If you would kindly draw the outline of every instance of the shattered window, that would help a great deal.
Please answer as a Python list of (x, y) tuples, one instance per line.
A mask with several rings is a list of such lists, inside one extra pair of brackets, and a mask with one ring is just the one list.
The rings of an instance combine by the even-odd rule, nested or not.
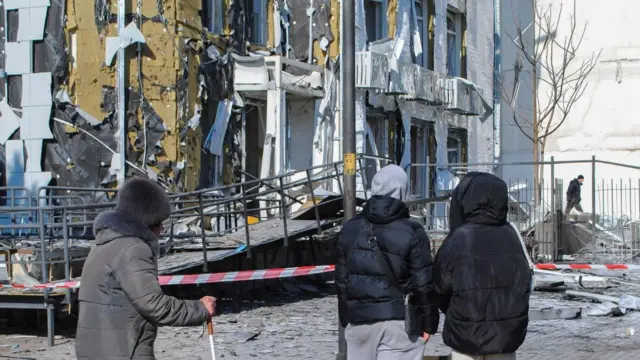
[(382, 39), (384, 37), (383, 30), (383, 21), (386, 21), (386, 17), (384, 16), (384, 12), (383, 5), (381, 0), (365, 0), (365, 16), (367, 36), (367, 40), (370, 42)]
[(415, 3), (416, 15), (417, 25), (418, 31), (420, 35), (421, 46), (423, 50), (421, 54), (416, 59), (416, 64), (427, 67), (426, 55), (425, 53), (426, 45), (428, 40), (426, 36), (427, 33), (426, 28), (426, 24), (425, 20), (426, 16), (426, 6), (422, 6), (425, 0), (416, 0)]
[(250, 16), (249, 23), (251, 25), (250, 38), (250, 42), (254, 44), (265, 45), (267, 42), (267, 0), (249, 0), (247, 10)]
[(207, 27), (210, 32), (214, 34), (220, 34), (223, 32), (224, 24), (224, 2), (217, 0), (207, 0), (207, 6), (206, 8), (208, 11)]
[(450, 76), (459, 76), (459, 71), (458, 60), (460, 57), (460, 52), (458, 46), (458, 42), (457, 35), (458, 33), (454, 17), (451, 13), (447, 18), (447, 74)]

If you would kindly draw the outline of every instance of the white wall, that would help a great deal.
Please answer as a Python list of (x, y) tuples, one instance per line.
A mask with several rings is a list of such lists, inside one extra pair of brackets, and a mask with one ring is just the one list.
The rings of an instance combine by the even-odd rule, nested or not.
[[(494, 46), (493, 33), (493, 20), (494, 8), (492, 0), (485, 0), (481, 1), (467, 1), (466, 5), (467, 33), (467, 78), (483, 90), (483, 97), (487, 102), (492, 103), (493, 76), (493, 50)], [(477, 117), (468, 117), (468, 137), (469, 141), (468, 154), (469, 163), (491, 163), (493, 159), (494, 139), (492, 117), (484, 119)], [(491, 166), (479, 169), (490, 172)]]
[[(640, 40), (637, 29), (640, 2), (636, 0), (612, 0), (606, 3), (594, 0), (580, 0), (577, 12), (577, 23), (581, 28), (588, 20), (588, 26), (584, 40), (578, 52), (579, 59), (591, 56), (592, 52), (602, 50), (602, 54), (596, 67), (588, 79), (588, 86), (584, 95), (575, 106), (566, 121), (558, 131), (550, 137), (546, 150), (546, 157), (554, 156), (556, 160), (577, 160), (590, 159), (594, 154), (597, 159), (633, 165), (640, 165), (640, 109), (637, 105), (640, 85)], [(622, 167), (597, 164), (596, 169), (596, 182), (600, 187), (603, 179), (609, 188), (611, 178), (617, 185), (622, 177), (627, 184), (630, 178), (637, 188), (640, 171)], [(572, 166), (563, 166), (555, 173), (566, 182), (581, 172), (586, 178), (583, 193), (591, 193), (591, 165), (577, 164)], [(554, 7), (563, 4), (566, 15), (573, 11), (573, 1), (565, 0), (553, 0)], [(569, 25), (566, 16), (558, 30), (558, 37), (565, 37)], [(583, 196), (583, 207), (587, 212), (592, 209), (591, 196)], [(540, 5), (548, 4), (550, 0), (543, 0)], [(600, 209), (602, 204), (596, 204), (596, 209)], [(616, 200), (615, 209), (620, 201)]]
[[(526, 67), (520, 78), (521, 83), (515, 101), (511, 102), (514, 79), (514, 65), (518, 55), (521, 51), (514, 42), (518, 36), (517, 31), (518, 27), (525, 29), (533, 22), (533, 8), (529, 6), (518, 5), (517, 0), (501, 0), (500, 23), (501, 86), (500, 127), (500, 148), (498, 162), (504, 164), (519, 162), (531, 162), (533, 158), (533, 143), (518, 127), (513, 119), (514, 111), (520, 116), (532, 117), (532, 97), (531, 66)], [(516, 166), (512, 165), (499, 165), (498, 172), (505, 181), (522, 181), (533, 185), (533, 166), (529, 165)], [(531, 47), (533, 39), (533, 32), (530, 28), (524, 35), (524, 43)], [(532, 128), (520, 123), (527, 134), (531, 136)], [(525, 60), (523, 65), (528, 66)]]

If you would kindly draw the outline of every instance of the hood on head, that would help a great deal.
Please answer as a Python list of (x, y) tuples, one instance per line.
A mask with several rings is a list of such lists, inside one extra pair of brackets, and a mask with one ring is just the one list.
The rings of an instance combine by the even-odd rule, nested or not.
[(508, 192), (506, 183), (492, 174), (480, 172), (470, 172), (465, 176), (454, 190), (451, 196), (451, 203), (449, 216), (450, 224), (450, 233), (465, 223), (471, 223), (495, 226), (506, 224), (508, 212)]
[[(93, 226), (93, 232), (96, 239), (96, 244), (101, 245), (109, 242), (121, 237), (134, 237), (139, 238), (148, 243), (152, 243), (158, 240), (149, 227), (130, 215), (117, 211), (106, 211), (98, 215), (94, 221)], [(98, 236), (102, 231), (103, 233)]]
[(384, 167), (376, 173), (372, 180), (371, 189), (371, 196), (388, 196), (401, 201), (405, 201), (408, 195), (408, 177), (405, 171), (398, 165), (391, 164)]

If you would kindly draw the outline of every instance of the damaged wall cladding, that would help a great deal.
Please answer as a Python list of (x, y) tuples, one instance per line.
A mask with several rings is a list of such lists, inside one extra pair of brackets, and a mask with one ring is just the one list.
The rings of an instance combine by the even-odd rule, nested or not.
[[(339, 147), (332, 139), (340, 131), (339, 122), (329, 126), (322, 123), (336, 114), (339, 83), (335, 63), (339, 54), (340, 0), (146, 0), (141, 2), (127, 1), (127, 32), (140, 41), (126, 49), (126, 103), (128, 176), (143, 171), (174, 189), (189, 190), (214, 184), (214, 174), (231, 182), (239, 180), (235, 169), (246, 157), (237, 137), (246, 122), (246, 107), (265, 109), (268, 96), (249, 97), (234, 87), (234, 70), (239, 57), (279, 55), (303, 63), (309, 62), (325, 67), (324, 78), (336, 80), (325, 84), (324, 94), (322, 115), (309, 113), (314, 122), (303, 122), (328, 134), (313, 133), (314, 145), (311, 157), (331, 161), (329, 154), (337, 155)], [(58, 185), (89, 187), (112, 186), (116, 178), (110, 168), (119, 135), (117, 127), (116, 59), (109, 59), (118, 45), (117, 16), (119, 2), (111, 0), (83, 0), (17, 1), (4, 1), (17, 8), (7, 9), (5, 55), (1, 59), (8, 76), (5, 83), (8, 95), (0, 110), (16, 108), (15, 114), (3, 112), (3, 121), (14, 130), (1, 129), (0, 136), (6, 148), (7, 176), (25, 183), (27, 174), (45, 185), (47, 173)], [(387, 34), (404, 41), (393, 46), (399, 60), (414, 62), (420, 51), (416, 50), (417, 22), (415, 3), (409, 0), (387, 0), (378, 25), (387, 29)], [(383, 106), (386, 115), (395, 116), (401, 127), (409, 129), (413, 120), (404, 109), (417, 108), (409, 103), (399, 106), (395, 95), (358, 90), (358, 148), (366, 152), (365, 133), (373, 133), (367, 124), (367, 115), (376, 100), (393, 106)], [(435, 54), (435, 70), (446, 73), (446, 0), (425, 1), (437, 14), (435, 44), (421, 44), (425, 54)], [(483, 49), (489, 49), (492, 31), (479, 37), (469, 37), (467, 48), (476, 65), (469, 63), (469, 73), (476, 81), (490, 62)], [(357, 0), (360, 26), (358, 30), (358, 50), (368, 50), (365, 22), (369, 0)], [(405, 135), (400, 157), (403, 164), (411, 163), (411, 131), (402, 131)], [(486, 14), (471, 11), (469, 30), (485, 30)], [(447, 124), (442, 115), (438, 129), (438, 156), (443, 157)], [(306, 70), (284, 65), (288, 77), (307, 76)], [(480, 149), (479, 136), (486, 129), (469, 126), (475, 133), (469, 136)], [(216, 114), (230, 105), (231, 115), (220, 118), (225, 124), (217, 123)], [(44, 168), (37, 168), (39, 155), (27, 157), (38, 152), (44, 150)], [(226, 130), (225, 135), (209, 136), (217, 128)], [(302, 167), (309, 156), (292, 161)], [(306, 89), (315, 102), (323, 97)], [(25, 119), (31, 119), (40, 126), (27, 127)], [(320, 143), (331, 148), (316, 154)], [(423, 20), (431, 33), (432, 20)], [(33, 58), (33, 65), (23, 60)], [(205, 27), (220, 33), (204, 31)]]
[[(11, 186), (24, 186), (34, 191), (37, 187), (51, 183), (62, 186), (95, 188), (114, 185), (115, 177), (110, 168), (113, 154), (117, 149), (117, 98), (115, 94), (116, 67), (108, 66), (105, 58), (106, 46), (113, 38), (117, 39), (117, 1), (102, 0), (88, 1), (47, 0), (43, 1), (5, 1), (0, 6), (6, 36), (2, 42), (3, 52), (0, 60), (7, 76), (3, 82), (2, 122), (8, 125), (0, 128), (0, 140), (3, 149), (4, 183)], [(137, 9), (134, 1), (129, 1), (127, 20), (144, 37), (146, 45), (128, 48), (126, 58), (127, 77), (128, 163), (128, 176), (143, 171), (157, 177), (165, 184), (191, 189), (198, 185), (202, 134), (197, 126), (179, 136), (184, 122), (193, 116), (198, 97), (199, 55), (189, 40), (201, 38), (200, 1), (155, 0), (141, 2), (142, 7)]]

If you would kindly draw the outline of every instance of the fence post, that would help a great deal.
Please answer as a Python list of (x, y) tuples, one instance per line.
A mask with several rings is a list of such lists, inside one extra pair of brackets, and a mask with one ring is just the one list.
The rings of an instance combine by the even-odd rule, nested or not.
[(597, 262), (597, 255), (596, 232), (596, 210), (595, 212), (596, 206), (596, 158), (594, 154), (592, 157), (592, 189), (591, 193), (592, 199), (592, 212), (591, 216), (592, 220), (592, 246), (593, 256), (594, 262)]
[(287, 249), (289, 245), (288, 231), (287, 226), (287, 210), (285, 196), (283, 180), (283, 176), (279, 177), (279, 186), (281, 201), (281, 205), (280, 209), (282, 218), (283, 219), (284, 241), (284, 245)]
[(205, 227), (205, 221), (204, 208), (202, 196), (201, 191), (198, 195), (198, 201), (200, 213), (201, 240), (202, 244), (203, 258), (203, 272), (206, 273), (208, 272), (208, 260), (207, 247)]
[(243, 207), (244, 224), (245, 228), (246, 243), (247, 259), (252, 260), (252, 251), (250, 238), (250, 234), (248, 214), (246, 194), (245, 183), (240, 184), (241, 190), (241, 199)]
[(307, 184), (309, 188), (313, 205), (314, 209), (315, 216), (317, 224), (317, 234), (319, 235), (321, 232), (321, 228), (319, 210), (314, 194), (313, 185), (311, 179), (310, 171), (308, 168), (306, 171), (307, 180)]
[[(65, 281), (68, 282), (70, 281), (70, 262), (71, 262), (69, 254), (69, 236), (67, 214), (66, 206), (62, 211), (62, 220), (63, 240), (64, 244), (63, 245), (64, 263)], [(71, 289), (66, 289), (65, 298), (67, 304), (71, 305)]]
[(550, 184), (551, 188), (551, 198), (552, 214), (551, 212), (552, 219), (551, 223), (553, 228), (552, 245), (552, 249), (551, 253), (553, 257), (550, 261), (555, 262), (558, 256), (558, 239), (557, 222), (558, 218), (557, 213), (557, 209), (555, 181), (555, 161), (554, 156), (551, 156), (551, 162), (550, 166), (551, 178)]

